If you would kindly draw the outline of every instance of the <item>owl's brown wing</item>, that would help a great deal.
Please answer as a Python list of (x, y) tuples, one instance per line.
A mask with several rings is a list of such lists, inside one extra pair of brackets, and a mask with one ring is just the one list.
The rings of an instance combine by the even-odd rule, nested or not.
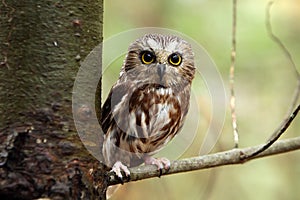
[(115, 122), (112, 115), (112, 111), (114, 110), (115, 106), (119, 104), (121, 102), (122, 98), (126, 93), (128, 89), (128, 83), (124, 83), (122, 84), (117, 84), (113, 86), (106, 100), (103, 105), (102, 109), (101, 110), (101, 120), (100, 120), (103, 132), (106, 134), (110, 126)]

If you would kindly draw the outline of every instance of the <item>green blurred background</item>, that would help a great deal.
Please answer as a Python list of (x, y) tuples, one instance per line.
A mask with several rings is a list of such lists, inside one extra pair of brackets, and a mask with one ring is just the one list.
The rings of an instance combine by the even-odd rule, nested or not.
[[(265, 9), (268, 1), (263, 0), (246, 0), (238, 2), (236, 83), (237, 113), (240, 138), (240, 148), (263, 143), (280, 123), (289, 107), (294, 89), (296, 85), (296, 79), (289, 61), (275, 43), (268, 37), (265, 26)], [(205, 170), (168, 176), (126, 184), (119, 189), (112, 199), (141, 199), (145, 200), (162, 199), (176, 200), (183, 199), (191, 200), (204, 199), (247, 199), (279, 200), (284, 199), (300, 199), (300, 151), (283, 154), (256, 160), (240, 165), (222, 167), (210, 170)], [(228, 94), (231, 41), (232, 1), (209, 0), (158, 0), (154, 1), (138, 0), (109, 0), (105, 2), (104, 15), (104, 40), (123, 31), (135, 28), (146, 27), (161, 27), (176, 30), (185, 34), (194, 39), (205, 48), (218, 67), (224, 82)], [(290, 51), (299, 71), (300, 59), (300, 0), (277, 0), (271, 9), (273, 30)], [(210, 113), (209, 105), (210, 99), (209, 93), (203, 92), (200, 96), (196, 96), (201, 118), (197, 135), (191, 145), (180, 158), (197, 156), (205, 131), (209, 125)], [(212, 153), (233, 148), (233, 140), (229, 107), (227, 105), (227, 113), (222, 133)], [(104, 99), (112, 84), (116, 81), (124, 56), (114, 62), (103, 78)], [(289, 138), (299, 136), (300, 132), (300, 121), (298, 117), (282, 138)], [(195, 81), (193, 87), (197, 85), (199, 81)]]

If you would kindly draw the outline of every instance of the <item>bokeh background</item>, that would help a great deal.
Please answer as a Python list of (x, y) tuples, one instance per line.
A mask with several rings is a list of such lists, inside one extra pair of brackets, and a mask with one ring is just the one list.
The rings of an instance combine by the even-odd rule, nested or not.
[[(238, 124), (240, 136), (240, 148), (263, 143), (280, 123), (289, 107), (296, 83), (296, 79), (291, 64), (282, 51), (268, 36), (265, 26), (265, 11), (268, 0), (246, 0), (238, 1), (237, 26), (237, 57), (235, 81)], [(156, 178), (123, 185), (111, 199), (141, 199), (145, 200), (162, 199), (176, 200), (185, 199), (189, 200), (208, 199), (216, 200), (223, 199), (254, 199), (275, 200), (288, 199), (300, 199), (300, 152), (298, 151), (255, 160), (241, 165), (229, 166)], [(229, 94), (229, 74), (231, 41), (232, 1), (208, 0), (162, 0), (158, 1), (134, 0), (111, 0), (104, 2), (104, 40), (114, 35), (134, 28), (151, 27), (159, 27), (172, 29), (183, 33), (194, 39), (205, 48), (215, 63), (223, 79), (227, 94)], [(300, 0), (276, 0), (271, 10), (271, 20), (274, 32), (288, 48), (299, 70), (300, 60)], [(200, 118), (196, 135), (191, 144), (178, 159), (198, 155), (205, 133), (210, 123), (211, 115), (210, 94), (206, 91), (195, 96)], [(227, 102), (225, 123), (218, 141), (212, 151), (212, 153), (233, 148), (233, 140), (229, 107)], [(112, 84), (117, 80), (124, 56), (111, 63), (109, 70), (105, 72), (103, 79), (103, 98), (105, 98)], [(288, 138), (300, 136), (300, 121), (298, 117), (282, 138)], [(199, 76), (192, 86), (198, 88), (197, 84), (202, 84)], [(170, 146), (166, 151), (171, 151), (175, 147)], [(184, 131), (196, 131), (185, 128)], [(191, 117), (186, 120), (194, 121)]]

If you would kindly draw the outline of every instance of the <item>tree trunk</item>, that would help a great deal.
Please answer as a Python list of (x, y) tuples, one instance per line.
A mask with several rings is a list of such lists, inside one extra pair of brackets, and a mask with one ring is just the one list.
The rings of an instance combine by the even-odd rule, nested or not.
[(52, 199), (104, 199), (106, 190), (104, 174), (104, 170), (97, 160), (92, 157), (84, 147), (76, 132), (72, 115), (72, 90), (77, 71), (83, 58), (97, 45), (102, 41), (103, 0), (80, 1), (72, 0), (43, 0), (39, 1), (33, 0), (3, 0), (0, 4), (0, 123), (0, 199), (33, 199), (43, 197), (48, 197)]

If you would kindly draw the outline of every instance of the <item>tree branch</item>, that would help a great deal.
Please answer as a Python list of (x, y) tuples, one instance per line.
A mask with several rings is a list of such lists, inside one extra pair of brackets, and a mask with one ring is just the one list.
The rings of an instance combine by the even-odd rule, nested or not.
[[(272, 6), (274, 2), (270, 1), (267, 5), (266, 10), (266, 28), (270, 38), (277, 44), (291, 63), (294, 71), (297, 78), (297, 86), (294, 93), (292, 100), (292, 103), (287, 113), (287, 116), (273, 133), (267, 142), (261, 148), (256, 150), (256, 151), (249, 155), (245, 155), (245, 159), (249, 159), (250, 157), (255, 156), (260, 153), (264, 151), (272, 145), (285, 131), (296, 116), (300, 109), (300, 105), (296, 105), (299, 99), (300, 91), (300, 75), (298, 71), (295, 63), (290, 53), (287, 48), (283, 43), (273, 32), (272, 26), (270, 20), (271, 17), (270, 12), (271, 6)], [(297, 108), (294, 110), (295, 106)]]
[[(242, 164), (248, 161), (258, 158), (283, 153), (300, 149), (300, 137), (296, 137), (296, 138), (281, 140), (273, 144), (270, 148), (258, 155), (245, 160), (244, 155), (251, 154), (259, 149), (261, 149), (264, 144), (252, 147), (245, 148), (241, 149), (233, 149), (231, 150), (213, 154), (190, 158), (174, 161), (171, 164), (171, 168), (167, 171), (164, 170), (162, 176), (167, 175), (184, 172), (204, 169), (227, 165)], [(146, 165), (142, 166), (136, 167), (130, 169), (131, 174), (130, 179), (123, 180), (123, 182), (129, 182), (141, 180), (155, 177), (159, 177), (159, 172), (155, 166), (151, 165)], [(109, 179), (109, 185), (113, 185), (122, 183), (122, 181), (116, 177), (112, 171), (108, 173)]]
[(234, 141), (235, 148), (238, 148), (239, 141), (239, 137), (237, 125), (236, 108), (236, 100), (235, 95), (234, 84), (236, 56), (236, 33), (237, 13), (237, 0), (233, 0), (233, 4), (232, 29), (232, 43), (231, 56), (230, 75), (230, 106), (232, 122), (233, 131)]
[(244, 158), (245, 159), (249, 159), (249, 158), (257, 155), (264, 151), (268, 148), (279, 139), (279, 138), (287, 129), (293, 120), (294, 120), (298, 113), (300, 109), (300, 105), (297, 106), (297, 107), (288, 118), (284, 119), (284, 120), (278, 129), (273, 133), (271, 138), (267, 141), (267, 143), (261, 146), (262, 147), (258, 149), (250, 154), (245, 155)]

